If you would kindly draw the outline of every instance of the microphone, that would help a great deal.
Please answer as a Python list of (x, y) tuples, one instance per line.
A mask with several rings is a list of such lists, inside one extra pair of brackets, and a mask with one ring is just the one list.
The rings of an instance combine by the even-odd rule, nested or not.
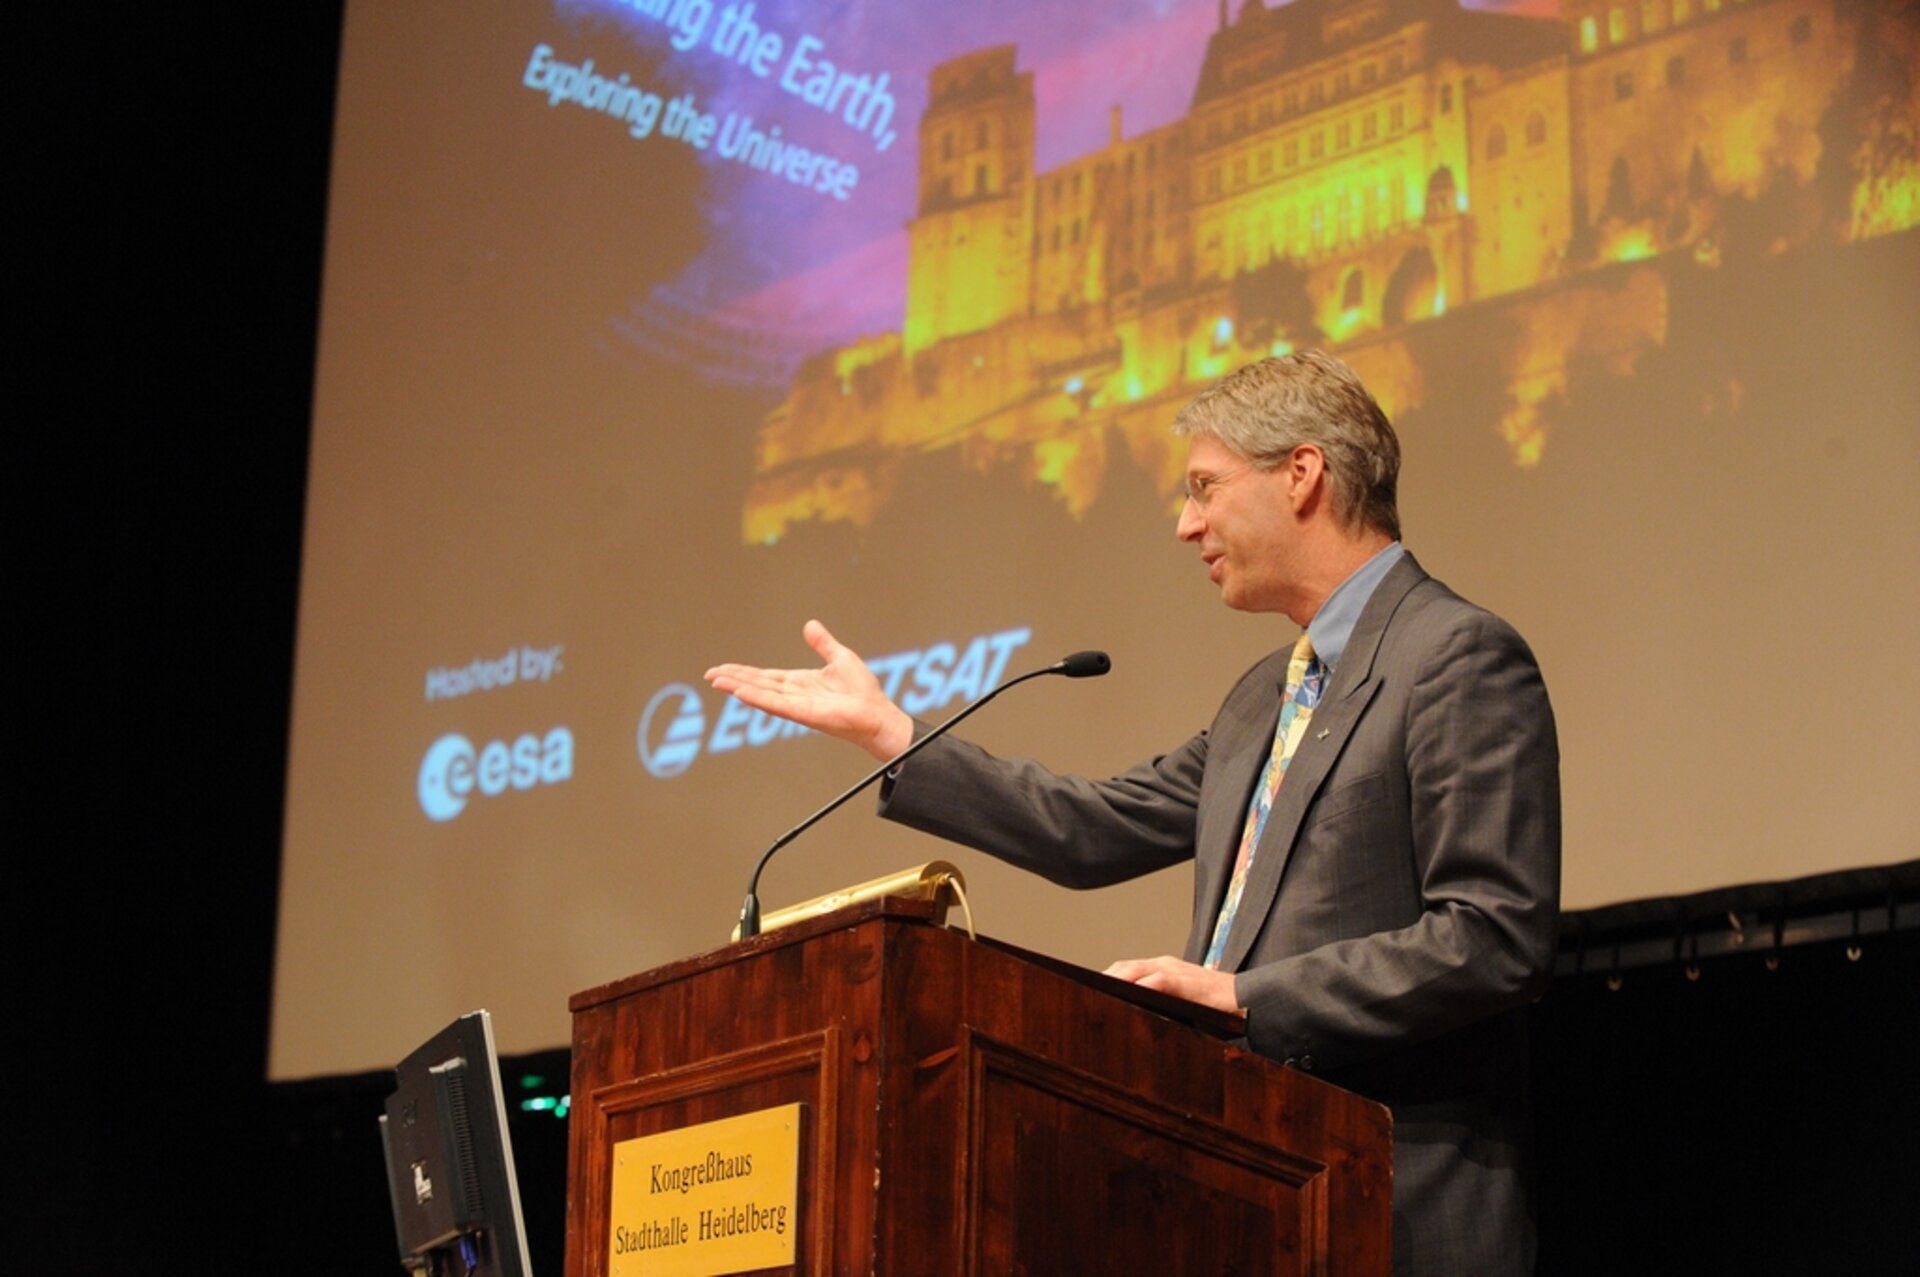
[(1111, 661), (1106, 651), (1088, 650), (1073, 653), (1051, 666), (1023, 677), (1032, 677), (1036, 675), (1057, 672), (1069, 678), (1079, 678), (1103, 676), (1111, 671)]
[(761, 913), (757, 890), (761, 875), (772, 855), (822, 819), (1002, 693), (1017, 685), (1042, 676), (1059, 675), (1075, 679), (1102, 676), (1111, 671), (1111, 660), (1105, 651), (1088, 650), (1073, 653), (1049, 665), (1022, 674), (976, 698), (947, 720), (914, 741), (906, 748), (774, 841), (763, 854), (753, 872), (739, 918), (739, 937), (743, 940), (759, 934)]

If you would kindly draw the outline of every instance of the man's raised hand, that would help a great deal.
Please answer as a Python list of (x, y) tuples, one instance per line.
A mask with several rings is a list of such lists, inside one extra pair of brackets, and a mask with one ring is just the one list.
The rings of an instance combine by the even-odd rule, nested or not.
[(912, 743), (913, 720), (887, 698), (878, 680), (858, 654), (837, 641), (820, 621), (808, 620), (802, 636), (826, 664), (818, 670), (776, 670), (729, 663), (709, 668), (704, 677), (716, 690), (733, 695), (746, 705), (863, 747), (878, 760), (890, 759)]

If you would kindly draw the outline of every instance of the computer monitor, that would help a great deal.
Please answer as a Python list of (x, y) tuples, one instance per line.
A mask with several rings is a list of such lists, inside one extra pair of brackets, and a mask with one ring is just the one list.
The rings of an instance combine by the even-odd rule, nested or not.
[(431, 1277), (531, 1277), (491, 1021), (485, 1009), (462, 1016), (408, 1055), (396, 1068), (398, 1087), (387, 1100), (380, 1125), (401, 1263), (409, 1271)]

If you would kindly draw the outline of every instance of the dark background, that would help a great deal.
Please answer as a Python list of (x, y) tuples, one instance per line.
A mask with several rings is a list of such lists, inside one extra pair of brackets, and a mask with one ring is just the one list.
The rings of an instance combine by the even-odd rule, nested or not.
[[(21, 411), (8, 435), (13, 592), (9, 719), (24, 768), (10, 785), (20, 1014), (13, 1017), (14, 1113), (24, 1116), (19, 1272), (398, 1273), (374, 1121), (388, 1084), (380, 1074), (270, 1087), (264, 1080), (302, 509), (340, 8), (327, 4), (196, 12), (172, 7), (88, 18), (22, 52), (16, 134), (29, 228), (10, 237), (24, 341), (11, 358)], [(1914, 1046), (1920, 948), (1911, 929), (1866, 937), (1851, 960), (1840, 941), (1799, 946), (1770, 971), (1756, 954), (1632, 969), (1614, 990), (1603, 973), (1563, 976), (1536, 1015), (1544, 1272), (1884, 1272), (1911, 1263), (1920, 1050)], [(513, 1121), (536, 1271), (558, 1277), (563, 1228), (565, 1123), (532, 1114)], [(508, 1064), (564, 1078), (564, 1052)]]

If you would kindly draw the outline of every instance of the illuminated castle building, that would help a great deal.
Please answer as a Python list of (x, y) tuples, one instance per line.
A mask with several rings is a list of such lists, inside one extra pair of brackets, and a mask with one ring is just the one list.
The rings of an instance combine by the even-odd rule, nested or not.
[[(1034, 88), (1010, 45), (973, 52), (936, 67), (919, 130), (919, 178), (903, 329), (810, 358), (764, 424), (742, 532), (749, 541), (775, 541), (796, 521), (869, 521), (885, 503), (904, 457), (951, 448), (979, 468), (1017, 459), (1078, 513), (1097, 495), (1110, 447), (1121, 446), (1172, 496), (1180, 467), (1165, 428), (1174, 407), (1215, 377), (1255, 357), (1309, 343), (1339, 347), (1395, 412), (1421, 393), (1398, 334), (1423, 321), (1476, 304), (1513, 304), (1540, 339), (1505, 352), (1512, 409), (1501, 424), (1521, 465), (1538, 460), (1542, 443), (1528, 406), (1560, 387), (1569, 354), (1658, 342), (1665, 321), (1661, 296), (1580, 284), (1617, 263), (1679, 250), (1712, 256), (1721, 202), (1812, 179), (1823, 152), (1817, 125), (1852, 73), (1861, 22), (1849, 0), (1564, 0), (1563, 21), (1470, 12), (1453, 0), (1247, 0), (1234, 18), (1223, 1), (1186, 118), (1130, 138), (1115, 107), (1107, 146), (1046, 172), (1034, 172)], [(1913, 175), (1903, 176), (1904, 212), (1861, 235), (1913, 224)]]

